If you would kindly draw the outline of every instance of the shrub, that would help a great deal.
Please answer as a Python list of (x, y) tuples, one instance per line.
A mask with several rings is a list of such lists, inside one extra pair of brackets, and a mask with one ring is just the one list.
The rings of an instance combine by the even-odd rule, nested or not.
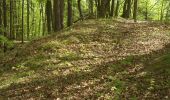
[(0, 36), (0, 46), (3, 46), (1, 45), (6, 44), (7, 48), (12, 48), (13, 46), (13, 42), (11, 41), (7, 38), (1, 35)]

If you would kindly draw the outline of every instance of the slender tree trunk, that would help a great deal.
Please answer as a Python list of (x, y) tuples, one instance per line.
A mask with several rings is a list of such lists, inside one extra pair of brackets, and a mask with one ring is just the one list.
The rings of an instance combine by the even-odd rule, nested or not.
[(133, 16), (134, 22), (137, 22), (137, 12), (138, 4), (138, 0), (134, 0), (134, 11)]
[(64, 27), (64, 0), (60, 0), (60, 17), (61, 29), (65, 28)]
[(24, 0), (22, 0), (22, 43), (24, 43)]
[(124, 4), (122, 17), (125, 18), (129, 18), (130, 17), (131, 7), (131, 0), (125, 0)]
[(127, 13), (126, 18), (129, 18), (131, 13), (131, 0), (128, 0), (127, 9)]
[(123, 12), (122, 17), (125, 18), (126, 18), (127, 12), (127, 4), (128, 0), (125, 0), (123, 8)]
[[(31, 30), (32, 32), (31, 37), (34, 36), (35, 30), (34, 31), (35, 25), (35, 12), (33, 8), (32, 13), (32, 17), (31, 26)], [(32, 7), (34, 7), (33, 3), (31, 2)]]
[(54, 30), (55, 32), (60, 30), (61, 28), (61, 21), (60, 23), (61, 19), (60, 16), (61, 18), (60, 13), (61, 15), (60, 10), (60, 0), (54, 0), (54, 4), (52, 5), (54, 5), (53, 9), (54, 15)]
[(67, 0), (68, 6), (68, 15), (67, 19), (68, 17), (67, 22), (67, 26), (71, 26), (72, 24), (72, 0)]
[(49, 33), (50, 33), (52, 29), (51, 30), (52, 26), (51, 28), (52, 22), (51, 24), (52, 20), (52, 15), (51, 17), (52, 13), (52, 7), (51, 0), (47, 0), (46, 6), (46, 10), (47, 24), (47, 29)]
[(2, 1), (0, 1), (0, 37), (2, 34), (2, 9), (3, 5), (2, 7)]
[(83, 20), (83, 16), (81, 6), (81, 0), (78, 0), (78, 7), (80, 19)]
[(17, 19), (17, 23), (16, 28), (17, 26), (16, 31), (16, 39), (19, 40), (21, 39), (21, 35), (20, 26), (21, 28), (20, 23), (20, 14), (21, 10), (20, 9), (21, 5), (21, 1), (19, 1), (21, 0), (17, 1), (16, 6), (17, 4), (17, 16), (16, 21)]
[[(4, 30), (4, 36), (7, 37), (7, 32), (6, 34), (7, 26), (7, 9), (6, 0), (3, 0), (3, 20), (4, 28), (5, 32)], [(7, 50), (6, 45), (6, 44), (4, 42), (4, 52), (6, 52), (6, 48)]]
[(93, 0), (89, 0), (89, 11), (90, 17), (93, 17), (94, 13), (93, 9), (94, 5), (94, 4)]
[(110, 7), (110, 1), (112, 0), (106, 0), (105, 5), (104, 6), (106, 14), (105, 12), (105, 15), (107, 19), (109, 17), (111, 12)]
[(100, 3), (101, 1), (100, 10), (100, 18), (105, 18), (106, 16), (106, 11), (107, 13), (106, 9), (106, 5), (105, 7), (107, 0), (101, 0)]
[(29, 39), (29, 31), (30, 33), (29, 24), (29, 17), (30, 13), (29, 8), (30, 4), (29, 0), (27, 0), (27, 39)]
[(45, 22), (44, 10), (44, 6), (42, 2), (41, 6), (42, 8), (42, 13), (41, 18), (42, 16), (42, 36), (46, 35), (45, 34), (45, 24), (44, 26)]
[(113, 17), (114, 13), (115, 4), (115, 0), (112, 0), (111, 8), (110, 17)]
[(148, 0), (146, 1), (145, 10), (145, 20), (148, 20)]
[(17, 22), (17, 12), (18, 14), (17, 9), (17, 4), (16, 0), (14, 0), (13, 3), (13, 10), (14, 8), (13, 13), (14, 11), (13, 18), (13, 28), (14, 26), (13, 31), (14, 35), (14, 39), (16, 39), (16, 34), (17, 26), (16, 28)]
[(40, 7), (39, 12), (40, 17), (39, 18), (39, 25), (38, 32), (39, 30), (38, 35), (39, 37), (41, 35), (42, 27), (41, 28), (42, 24), (42, 17), (41, 17), (43, 12), (42, 11), (42, 5), (41, 7), (42, 3), (43, 2), (40, 2), (39, 7)]
[(117, 0), (116, 8), (115, 13), (115, 17), (118, 17), (119, 11), (119, 6), (120, 6), (119, 2), (120, 4), (119, 0)]
[(9, 38), (12, 39), (14, 39), (14, 34), (12, 33), (13, 31), (13, 0), (10, 0), (10, 34)]
[(161, 5), (161, 12), (160, 17), (160, 21), (163, 21), (164, 13), (164, 0), (162, 0)]

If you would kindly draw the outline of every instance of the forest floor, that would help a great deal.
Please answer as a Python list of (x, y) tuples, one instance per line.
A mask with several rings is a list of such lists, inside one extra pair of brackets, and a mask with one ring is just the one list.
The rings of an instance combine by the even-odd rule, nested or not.
[(11, 51), (7, 52), (5, 56), (0, 56), (0, 99), (7, 100), (5, 99), (14, 100), (34, 100), (47, 99), (66, 100), (64, 99), (73, 100), (149, 100), (170, 100), (170, 25), (149, 22), (133, 23), (129, 21), (107, 20), (101, 19), (99, 20), (88, 20), (77, 23), (71, 27), (47, 37), (33, 41), (22, 46), (18, 47)]

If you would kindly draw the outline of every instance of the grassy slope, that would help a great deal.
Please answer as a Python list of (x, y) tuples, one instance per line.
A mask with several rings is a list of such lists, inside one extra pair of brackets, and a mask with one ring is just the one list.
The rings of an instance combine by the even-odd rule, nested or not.
[(124, 22), (109, 20), (88, 20), (76, 24), (72, 27), (63, 31), (42, 39), (36, 40), (17, 49), (9, 53), (5, 57), (1, 57), (0, 66), (0, 98), (20, 99), (43, 99), (47, 98), (52, 99), (56, 98), (65, 99), (121, 99), (132, 99), (130, 100), (142, 99), (157, 100), (170, 99), (170, 55), (169, 48), (170, 38), (168, 34), (169, 26), (153, 23), (144, 23), (136, 24), (128, 22)]

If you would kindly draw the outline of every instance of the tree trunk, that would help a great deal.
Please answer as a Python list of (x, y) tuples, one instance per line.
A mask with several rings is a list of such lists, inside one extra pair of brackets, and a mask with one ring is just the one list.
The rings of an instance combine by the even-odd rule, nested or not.
[(29, 39), (29, 34), (30, 30), (29, 29), (29, 14), (30, 16), (29, 8), (30, 4), (29, 0), (27, 0), (27, 39)]
[[(6, 0), (3, 0), (3, 20), (4, 28), (5, 32), (4, 30), (4, 36), (7, 37), (7, 32), (6, 34), (7, 26), (7, 9)], [(6, 48), (7, 50), (6, 45), (6, 44), (4, 42), (4, 52), (6, 52)]]
[(2, 9), (3, 5), (2, 7), (2, 1), (0, 1), (0, 37), (2, 34)]
[(42, 12), (43, 14), (42, 10), (43, 10), (42, 6), (42, 2), (40, 2), (39, 5), (40, 9), (39, 10), (39, 17), (40, 15), (39, 20), (39, 26), (37, 35), (40, 36), (42, 32), (41, 33), (42, 29)]
[(114, 13), (115, 4), (115, 0), (112, 0), (111, 10), (110, 15), (110, 17), (113, 17)]
[(78, 0), (78, 7), (80, 19), (83, 20), (83, 16), (81, 6), (81, 0)]
[(120, 4), (119, 0), (117, 0), (116, 8), (115, 13), (115, 17), (118, 17), (119, 12), (119, 8)]
[(122, 17), (125, 18), (126, 18), (127, 10), (127, 4), (128, 0), (125, 0), (123, 8), (123, 12)]
[(22, 0), (22, 43), (24, 43), (24, 0)]
[(47, 29), (49, 33), (50, 33), (52, 29), (51, 30), (52, 26), (51, 28), (52, 22), (51, 24), (52, 20), (52, 15), (51, 17), (52, 13), (52, 7), (51, 0), (47, 0), (46, 5), (46, 10), (47, 24)]
[(108, 18), (109, 17), (111, 12), (110, 11), (110, 1), (112, 0), (106, 0), (105, 3), (104, 7), (105, 9), (105, 13), (106, 11), (105, 16), (106, 17)]
[(104, 18), (110, 14), (110, 0), (96, 0), (97, 10), (97, 17), (100, 18)]
[(10, 36), (9, 37), (10, 39), (14, 39), (13, 28), (13, 0), (10, 0)]
[(162, 0), (161, 5), (161, 12), (160, 17), (160, 21), (163, 21), (164, 13), (164, 0)]
[(131, 13), (131, 0), (128, 0), (127, 9), (127, 13), (126, 18), (129, 18)]
[(122, 17), (125, 18), (129, 18), (130, 17), (131, 7), (131, 0), (125, 0), (124, 4)]
[(67, 0), (68, 6), (68, 15), (67, 19), (68, 17), (67, 22), (67, 26), (71, 26), (72, 24), (72, 0)]
[(93, 17), (94, 13), (93, 9), (94, 5), (94, 4), (93, 0), (89, 0), (89, 14), (91, 18)]
[(64, 27), (64, 0), (60, 0), (60, 17), (61, 29), (65, 28)]
[(105, 0), (101, 0), (100, 3), (101, 1), (100, 10), (100, 18), (105, 18), (106, 14), (106, 6), (105, 5), (107, 1)]
[(53, 9), (54, 15), (54, 30), (55, 32), (61, 30), (61, 21), (60, 23), (61, 19), (60, 17), (61, 17), (60, 13), (61, 15), (60, 10), (60, 0), (54, 0), (53, 3), (54, 1), (53, 7), (54, 5)]
[(145, 20), (148, 20), (148, 0), (146, 1), (145, 10)]
[(134, 11), (133, 16), (134, 22), (137, 22), (137, 10), (138, 4), (138, 0), (134, 0)]

